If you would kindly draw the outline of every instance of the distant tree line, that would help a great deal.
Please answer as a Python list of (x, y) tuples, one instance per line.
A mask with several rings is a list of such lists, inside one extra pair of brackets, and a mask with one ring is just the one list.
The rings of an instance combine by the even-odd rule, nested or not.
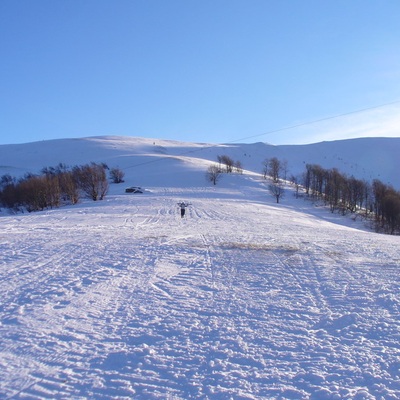
[[(92, 163), (70, 168), (61, 163), (55, 167), (46, 167), (42, 169), (40, 174), (27, 174), (22, 178), (18, 180), (9, 175), (3, 175), (0, 179), (0, 204), (4, 207), (17, 211), (26, 209), (29, 212), (60, 207), (62, 205), (78, 203), (79, 199), (83, 197), (89, 198), (95, 201), (104, 199), (108, 191), (109, 185), (106, 174), (107, 164)], [(112, 169), (117, 175), (122, 182), (123, 173), (117, 173), (116, 169)], [(114, 174), (110, 174), (112, 178)]]
[(394, 234), (400, 234), (400, 193), (391, 186), (383, 183), (379, 180), (373, 180), (372, 184), (364, 180), (357, 179), (353, 176), (348, 176), (340, 172), (336, 168), (329, 169), (325, 169), (318, 165), (312, 164), (307, 164), (303, 179), (303, 184), (306, 194), (310, 196), (324, 201), (330, 208), (331, 212), (338, 211), (345, 215), (348, 212), (354, 213), (357, 211), (361, 211), (368, 215), (372, 215), (376, 231)]

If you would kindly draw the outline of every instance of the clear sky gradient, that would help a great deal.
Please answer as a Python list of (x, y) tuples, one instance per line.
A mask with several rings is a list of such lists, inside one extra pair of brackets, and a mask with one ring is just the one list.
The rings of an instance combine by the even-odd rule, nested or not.
[(241, 141), (250, 143), (260, 141), (276, 144), (296, 144), (368, 136), (400, 136), (400, 0), (84, 0), (0, 0), (0, 144), (19, 143), (60, 138), (106, 135), (122, 135), (213, 143)]

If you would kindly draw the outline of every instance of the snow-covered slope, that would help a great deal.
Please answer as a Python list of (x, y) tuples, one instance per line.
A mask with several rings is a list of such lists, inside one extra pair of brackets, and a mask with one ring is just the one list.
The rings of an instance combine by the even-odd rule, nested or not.
[[(308, 145), (274, 146), (265, 143), (216, 145), (201, 143), (189, 143), (164, 140), (127, 137), (91, 137), (91, 138), (54, 140), (15, 145), (0, 145), (0, 175), (7, 173), (16, 176), (20, 176), (27, 172), (37, 172), (44, 167), (63, 163), (69, 165), (83, 164), (91, 161), (104, 162), (113, 167), (118, 166), (135, 179), (141, 180), (143, 185), (169, 184), (173, 182), (173, 177), (164, 176), (168, 181), (159, 181), (158, 171), (169, 171), (169, 164), (183, 163), (196, 169), (202, 169), (202, 180), (204, 176), (204, 171), (209, 162), (216, 162), (218, 155), (228, 155), (236, 161), (240, 161), (245, 169), (259, 174), (262, 170), (262, 163), (266, 158), (277, 157), (288, 162), (289, 176), (304, 173), (306, 164), (318, 164), (325, 168), (335, 168), (344, 173), (370, 181), (376, 178), (400, 190), (400, 138), (370, 138), (325, 142)], [(204, 163), (198, 162), (205, 159)]]
[[(99, 138), (77, 141), (74, 151), (68, 141), (43, 142), (48, 152), (33, 147), (23, 160), (15, 157), (6, 161), (17, 170), (39, 168), (60, 162), (73, 163), (100, 161), (126, 168), (128, 185), (146, 182), (146, 193), (139, 195), (125, 194), (122, 185), (113, 185), (107, 200), (29, 214), (8, 215), (0, 212), (0, 398), (15, 399), (74, 398), (80, 399), (400, 399), (400, 238), (371, 233), (359, 222), (330, 213), (302, 199), (297, 199), (289, 192), (279, 205), (266, 193), (264, 181), (256, 174), (225, 176), (215, 188), (204, 181), (206, 157), (197, 161), (193, 154), (222, 154), (221, 147), (198, 150), (205, 146), (133, 139)], [(184, 219), (179, 216), (177, 203), (182, 200), (192, 203)]]

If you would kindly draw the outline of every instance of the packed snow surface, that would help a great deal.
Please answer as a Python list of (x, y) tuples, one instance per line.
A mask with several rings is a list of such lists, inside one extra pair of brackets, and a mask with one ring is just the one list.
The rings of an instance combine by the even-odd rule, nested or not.
[[(1, 211), (0, 255), (0, 398), (17, 399), (74, 398), (80, 399), (400, 399), (400, 237), (375, 234), (361, 222), (334, 214), (302, 198), (296, 199), (289, 187), (279, 205), (267, 192), (264, 179), (253, 174), (225, 176), (216, 187), (206, 183), (202, 172), (202, 185), (193, 185), (191, 167), (186, 165), (186, 176), (174, 163), (168, 172), (183, 179), (174, 185), (146, 187), (144, 194), (125, 194), (123, 185), (113, 185), (105, 200), (97, 202), (84, 201), (77, 205), (42, 212), (11, 215)], [(190, 202), (185, 218), (180, 218), (179, 201)]]

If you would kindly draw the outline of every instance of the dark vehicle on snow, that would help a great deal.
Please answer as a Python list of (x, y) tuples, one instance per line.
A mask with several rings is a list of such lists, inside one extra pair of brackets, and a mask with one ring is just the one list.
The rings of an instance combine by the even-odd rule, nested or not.
[(132, 193), (139, 194), (143, 193), (143, 189), (140, 187), (132, 186), (134, 187), (129, 187), (125, 189), (125, 192), (128, 193)]

